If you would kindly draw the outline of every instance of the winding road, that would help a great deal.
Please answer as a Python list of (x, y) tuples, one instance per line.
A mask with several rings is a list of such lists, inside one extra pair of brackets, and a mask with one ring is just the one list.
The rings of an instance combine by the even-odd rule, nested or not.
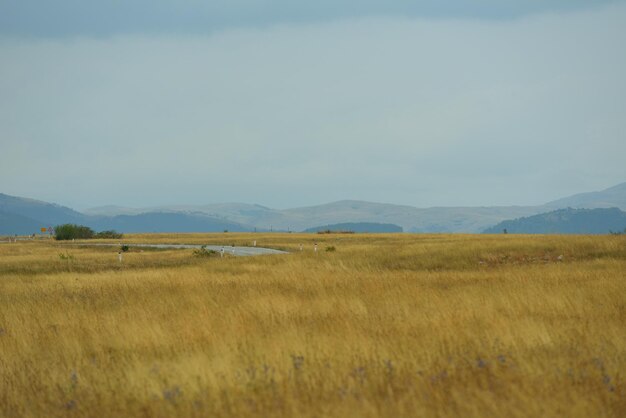
[(117, 246), (126, 245), (129, 247), (166, 249), (199, 249), (203, 247), (208, 250), (212, 250), (218, 252), (223, 248), (225, 254), (229, 254), (237, 256), (254, 256), (261, 255), (284, 254), (289, 254), (285, 251), (261, 247), (233, 246), (207, 245), (193, 244), (141, 244), (123, 243), (119, 244), (97, 243), (92, 244), (86, 243), (75, 244), (75, 245), (102, 246)]

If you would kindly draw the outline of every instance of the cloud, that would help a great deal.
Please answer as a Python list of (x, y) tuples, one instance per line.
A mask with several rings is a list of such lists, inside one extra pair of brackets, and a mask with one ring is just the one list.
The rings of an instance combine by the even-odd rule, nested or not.
[(616, 5), (602, 10), (562, 15), (549, 14), (513, 21), (431, 20), (400, 18), (373, 18), (224, 31), (211, 36), (118, 36), (104, 39), (0, 40), (3, 64), (0, 68), (0, 185), (4, 192), (55, 200), (79, 206), (115, 203), (143, 206), (178, 202), (201, 203), (232, 200), (262, 203), (271, 206), (294, 206), (346, 198), (374, 200), (420, 205), (540, 203), (570, 192), (606, 187), (623, 180), (623, 158), (625, 154), (626, 58), (622, 52), (626, 7)]

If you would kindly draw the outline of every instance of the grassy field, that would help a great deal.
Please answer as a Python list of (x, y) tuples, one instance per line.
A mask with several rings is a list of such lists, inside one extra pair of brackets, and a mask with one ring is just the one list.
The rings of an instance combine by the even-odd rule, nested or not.
[[(79, 246), (47, 241), (0, 243), (0, 417), (228, 416), (369, 417), (435, 416), (492, 417), (626, 417), (626, 236), (352, 235), (226, 234), (137, 235), (126, 237), (123, 242), (233, 244), (288, 249), (292, 254), (252, 257), (196, 257), (191, 250), (130, 250), (119, 263), (116, 248)], [(313, 242), (318, 242), (319, 253), (313, 253)]]

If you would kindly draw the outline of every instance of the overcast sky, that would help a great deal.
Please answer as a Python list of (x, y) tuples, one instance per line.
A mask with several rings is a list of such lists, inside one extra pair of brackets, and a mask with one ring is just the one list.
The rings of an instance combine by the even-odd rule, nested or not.
[(288, 0), (219, 2), (147, 0), (111, 2), (0, 0), (0, 192), (51, 201), (80, 209), (107, 204), (142, 207), (176, 203), (195, 204), (235, 201), (285, 208), (350, 199), (427, 206), (538, 204), (574, 193), (601, 189), (626, 181), (626, 2), (617, 1), (557, 1), (456, 1), (393, 1), (322, 1), (299, 4)]

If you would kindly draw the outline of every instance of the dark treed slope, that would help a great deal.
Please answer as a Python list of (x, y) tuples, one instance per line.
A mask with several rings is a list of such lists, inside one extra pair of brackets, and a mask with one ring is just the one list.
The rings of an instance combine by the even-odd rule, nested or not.
[(577, 209), (567, 208), (528, 217), (505, 221), (485, 230), (484, 233), (501, 233), (506, 229), (508, 233), (537, 234), (551, 234), (555, 233), (566, 234), (607, 234), (611, 232), (623, 232), (626, 228), (626, 213), (617, 208)]
[(357, 233), (396, 233), (403, 232), (403, 227), (394, 224), (384, 223), (352, 222), (349, 222), (347, 223), (341, 223), (309, 228), (303, 231), (309, 233), (323, 231), (349, 231)]
[(35, 233), (41, 230), (39, 228), (51, 226), (36, 220), (17, 214), (0, 211), (0, 234), (17, 235)]

